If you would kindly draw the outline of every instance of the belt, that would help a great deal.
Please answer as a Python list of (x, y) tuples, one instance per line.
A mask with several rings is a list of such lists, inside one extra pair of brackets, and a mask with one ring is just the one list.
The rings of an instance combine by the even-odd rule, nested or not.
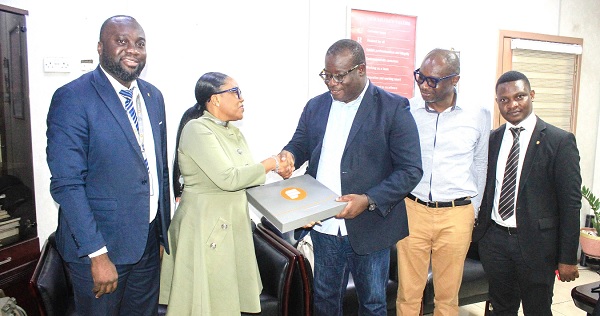
[(449, 207), (462, 206), (471, 204), (471, 202), (470, 197), (463, 197), (452, 201), (444, 202), (436, 202), (424, 201), (419, 199), (413, 195), (408, 193), (407, 197), (412, 200), (418, 203), (426, 206), (430, 208), (440, 208)]
[(495, 222), (493, 222), (496, 227), (501, 230), (508, 233), (509, 235), (513, 235), (518, 233), (517, 227), (509, 227), (503, 226), (494, 221)]

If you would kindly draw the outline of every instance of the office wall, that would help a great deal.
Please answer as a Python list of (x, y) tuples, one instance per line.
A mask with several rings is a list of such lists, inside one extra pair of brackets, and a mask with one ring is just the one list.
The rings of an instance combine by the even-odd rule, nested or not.
[[(416, 62), (418, 66), (424, 55), (434, 47), (451, 48), (460, 51), (462, 64), (460, 87), (461, 98), (473, 106), (486, 106), (492, 111), (496, 76), (498, 33), (500, 29), (584, 38), (584, 52), (577, 138), (582, 157), (583, 182), (592, 185), (596, 157), (600, 75), (600, 67), (594, 56), (600, 56), (600, 40), (595, 38), (600, 30), (596, 16), (600, 16), (600, 8), (596, 0), (508, 0), (495, 2), (468, 0), (446, 1), (391, 0), (351, 1), (318, 0), (298, 1), (231, 1), (193, 2), (177, 0), (157, 3), (137, 0), (106, 0), (94, 6), (71, 0), (46, 1), (0, 0), (3, 4), (27, 10), (30, 94), (36, 199), (40, 239), (44, 240), (56, 227), (57, 207), (49, 193), (50, 174), (45, 161), (45, 121), (51, 97), (56, 88), (81, 75), (79, 60), (91, 58), (96, 66), (98, 59), (96, 49), (100, 25), (107, 17), (117, 14), (127, 14), (136, 17), (145, 30), (147, 39), (148, 61), (142, 77), (162, 89), (167, 105), (167, 124), (171, 157), (174, 153), (174, 139), (181, 114), (194, 103), (194, 85), (199, 76), (208, 71), (221, 71), (235, 78), (244, 92), (246, 112), (243, 120), (236, 123), (243, 130), (257, 160), (278, 152), (291, 137), (302, 109), (308, 99), (325, 91), (325, 86), (317, 75), (323, 67), (325, 50), (336, 40), (347, 37), (347, 13), (349, 8), (379, 11), (417, 16)], [(68, 73), (44, 73), (42, 65), (45, 57), (64, 57), (71, 61), (72, 70)]]

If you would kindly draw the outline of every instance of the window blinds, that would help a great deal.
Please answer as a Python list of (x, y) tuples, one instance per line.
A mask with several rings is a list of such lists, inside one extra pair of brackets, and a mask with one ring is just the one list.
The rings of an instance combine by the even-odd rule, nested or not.
[[(576, 66), (577, 50), (571, 50), (567, 52), (559, 52), (546, 50), (548, 46), (541, 47), (527, 46), (528, 47), (536, 48), (536, 50), (526, 48), (522, 45), (517, 45), (513, 42), (512, 46), (513, 50), (512, 55), (512, 69), (522, 72), (529, 78), (532, 90), (535, 90), (534, 107), (534, 112), (541, 118), (549, 123), (565, 130), (573, 132), (574, 122), (574, 105), (576, 74)], [(561, 51), (560, 46), (556, 46)]]

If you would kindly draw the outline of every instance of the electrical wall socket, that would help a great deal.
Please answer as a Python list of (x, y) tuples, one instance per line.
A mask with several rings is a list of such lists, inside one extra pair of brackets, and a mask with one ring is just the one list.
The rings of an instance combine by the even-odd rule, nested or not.
[(44, 72), (55, 73), (67, 73), (71, 71), (71, 67), (69, 58), (64, 57), (46, 57), (43, 61)]

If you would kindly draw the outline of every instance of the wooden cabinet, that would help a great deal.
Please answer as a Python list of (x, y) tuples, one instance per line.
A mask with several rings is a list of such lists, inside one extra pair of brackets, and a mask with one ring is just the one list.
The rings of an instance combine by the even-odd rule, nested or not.
[(7, 296), (15, 298), (19, 306), (23, 307), (29, 316), (39, 315), (36, 303), (30, 293), (28, 285), (40, 255), (40, 245), (37, 235), (32, 156), (27, 57), (26, 20), (27, 11), (0, 4), (0, 206), (13, 219), (19, 218), (19, 230), (16, 236), (0, 231), (0, 287)]
[(29, 316), (38, 315), (37, 306), (32, 297), (28, 288), (28, 284), (35, 268), (40, 254), (38, 237), (33, 238), (0, 248), (0, 288), (4, 290), (5, 295), (16, 299), (18, 305), (25, 309)]

